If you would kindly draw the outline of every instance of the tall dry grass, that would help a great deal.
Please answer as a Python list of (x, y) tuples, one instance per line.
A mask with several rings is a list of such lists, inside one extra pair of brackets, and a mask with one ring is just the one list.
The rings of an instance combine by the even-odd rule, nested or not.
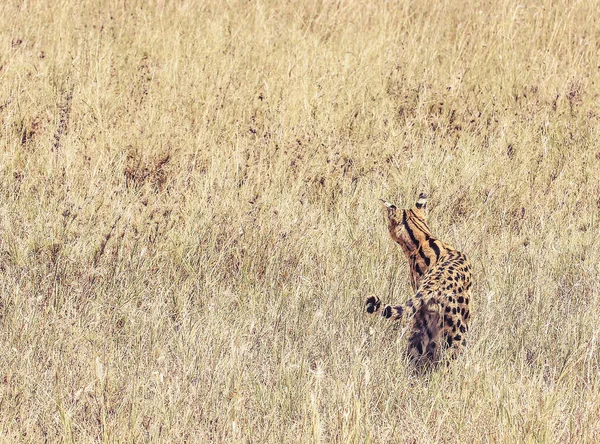
[[(600, 181), (600, 15), (595, 1), (486, 2), (416, 1), (150, 1), (54, 2), (13, 0), (0, 3), (0, 440), (6, 442), (546, 442), (597, 442), (600, 436), (600, 270), (599, 235)], [(393, 303), (409, 297), (407, 261), (388, 236), (379, 197), (410, 206), (421, 190), (430, 194), (430, 224), (435, 234), (469, 254), (475, 266), (473, 321), (467, 352), (447, 369), (416, 377), (404, 357), (403, 329), (364, 314), (364, 297), (372, 292)]]

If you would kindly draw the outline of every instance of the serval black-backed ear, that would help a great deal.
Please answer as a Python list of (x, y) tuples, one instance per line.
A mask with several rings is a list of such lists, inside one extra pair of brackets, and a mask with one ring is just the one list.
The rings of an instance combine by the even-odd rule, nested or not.
[(389, 202), (384, 200), (385, 199), (380, 199), (380, 200), (386, 207), (388, 211), (388, 217), (392, 218), (395, 214), (397, 209), (397, 207)]
[(416, 203), (416, 207), (421, 209), (425, 210), (427, 205), (427, 195), (424, 193), (420, 193), (419, 197)]
[(424, 193), (420, 193), (419, 197), (415, 205), (416, 209), (421, 211), (424, 217), (427, 215), (427, 195)]

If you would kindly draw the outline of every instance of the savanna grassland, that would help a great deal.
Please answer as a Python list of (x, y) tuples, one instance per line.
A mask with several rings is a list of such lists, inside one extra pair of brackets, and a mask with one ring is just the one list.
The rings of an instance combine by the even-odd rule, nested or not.
[[(0, 4), (0, 442), (300, 442), (598, 442), (600, 435), (600, 18), (598, 1), (253, 1), (6, 1)], [(429, 194), (429, 223), (435, 235), (470, 255), (474, 267), (473, 318), (467, 351), (450, 366), (417, 376), (403, 353), (407, 344), (403, 328), (364, 314), (364, 298), (373, 292), (387, 302), (401, 302), (410, 296), (408, 265), (399, 247), (390, 240), (380, 197), (402, 206), (412, 205), (421, 190)]]

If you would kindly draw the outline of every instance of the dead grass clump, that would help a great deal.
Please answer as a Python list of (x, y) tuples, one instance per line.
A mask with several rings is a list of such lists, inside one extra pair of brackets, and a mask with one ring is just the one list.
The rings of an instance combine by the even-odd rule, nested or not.
[(123, 174), (124, 174), (127, 188), (139, 189), (148, 183), (154, 191), (158, 192), (162, 191), (168, 179), (167, 166), (171, 158), (171, 152), (166, 152), (145, 162), (136, 150), (130, 150), (127, 156), (127, 163)]

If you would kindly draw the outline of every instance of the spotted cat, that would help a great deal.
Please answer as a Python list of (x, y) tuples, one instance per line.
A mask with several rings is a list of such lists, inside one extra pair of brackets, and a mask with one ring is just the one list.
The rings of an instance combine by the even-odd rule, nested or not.
[(409, 262), (411, 287), (416, 294), (402, 305), (383, 305), (377, 296), (369, 296), (366, 301), (366, 309), (368, 313), (378, 313), (387, 319), (407, 321), (410, 331), (408, 342), (408, 353), (411, 358), (418, 361), (439, 362), (446, 348), (452, 357), (456, 356), (466, 344), (465, 338), (470, 320), (471, 278), (472, 267), (466, 255), (433, 236), (426, 221), (427, 199), (426, 194), (421, 194), (413, 209), (398, 209), (393, 204), (383, 201), (387, 209), (389, 232), (393, 240), (401, 246)]

